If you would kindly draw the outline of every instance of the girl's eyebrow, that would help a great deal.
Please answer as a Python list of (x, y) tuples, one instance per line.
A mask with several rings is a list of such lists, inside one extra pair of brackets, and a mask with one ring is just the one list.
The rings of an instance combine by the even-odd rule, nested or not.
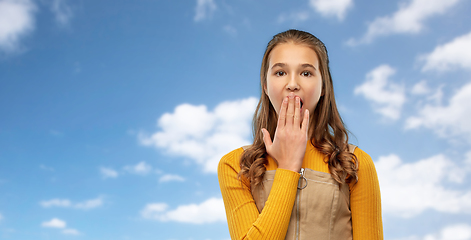
[(304, 63), (306, 64), (302, 64), (301, 67), (306, 68), (306, 67), (310, 67), (314, 69), (315, 71), (316, 69), (312, 64)]
[[(301, 64), (299, 65), (303, 68), (305, 68), (309, 67), (314, 69), (315, 71), (316, 69), (312, 64), (306, 63), (305, 64)], [(278, 66), (281, 67), (285, 67), (288, 65), (285, 63), (278, 63), (274, 64), (271, 68), (272, 69)]]
[(288, 64), (282, 63), (278, 63), (274, 64), (271, 68), (272, 69), (278, 66), (280, 67), (284, 67)]

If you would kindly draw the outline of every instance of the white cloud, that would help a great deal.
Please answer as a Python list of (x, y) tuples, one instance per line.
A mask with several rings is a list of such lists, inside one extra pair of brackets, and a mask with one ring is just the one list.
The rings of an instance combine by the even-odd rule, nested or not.
[(73, 208), (86, 210), (98, 207), (103, 205), (103, 201), (102, 197), (96, 197), (98, 198), (87, 200), (82, 202), (74, 203), (67, 199), (53, 199), (46, 201), (44, 201), (40, 202), (40, 205), (45, 208), (54, 207), (58, 207)]
[(98, 197), (98, 198), (87, 200), (83, 202), (76, 203), (74, 206), (74, 208), (87, 210), (90, 209), (98, 207), (103, 205), (103, 201), (102, 197)]
[[(447, 189), (444, 184), (452, 184), (459, 186), (471, 171), (462, 167), (463, 164), (456, 164), (448, 158), (441, 154), (437, 155), (411, 163), (405, 163), (396, 155), (392, 154), (387, 156), (381, 156), (375, 164), (377, 170), (381, 188), (383, 212), (394, 215), (406, 218), (415, 216), (428, 209), (446, 213), (460, 213), (471, 214), (471, 191), (467, 190)], [(466, 155), (471, 158), (471, 152)], [(463, 163), (469, 165), (466, 161)], [(469, 163), (471, 159), (467, 159)]]
[(233, 26), (229, 25), (227, 25), (223, 27), (223, 30), (227, 33), (232, 36), (236, 36), (237, 34), (237, 28), (236, 30)]
[(151, 172), (152, 170), (152, 166), (143, 161), (142, 161), (137, 164), (138, 165), (132, 166), (125, 166), (124, 169), (125, 170), (131, 173), (141, 175), (145, 175)]
[(216, 4), (215, 4), (214, 0), (197, 0), (197, 5), (195, 9), (196, 14), (195, 12), (194, 21), (196, 22), (204, 20), (206, 18), (210, 17), (217, 8)]
[(471, 32), (465, 35), (460, 36), (445, 44), (438, 46), (430, 53), (423, 56), (419, 57), (419, 59), (425, 62), (422, 71), (432, 71), (443, 72), (455, 69), (456, 68), (462, 68), (466, 69), (471, 70)]
[(44, 222), (40, 225), (43, 227), (54, 228), (64, 229), (62, 231), (63, 234), (70, 235), (80, 235), (80, 233), (78, 230), (70, 228), (66, 228), (67, 225), (65, 221), (62, 220), (57, 218), (54, 218), (49, 221)]
[(53, 207), (68, 207), (72, 206), (72, 204), (70, 200), (66, 199), (51, 199), (51, 200), (39, 202), (41, 206), (46, 208)]
[(48, 171), (54, 171), (54, 168), (46, 166), (47, 165), (41, 164), (40, 167), (40, 169)]
[(66, 226), (66, 222), (57, 218), (54, 218), (49, 221), (44, 222), (40, 225), (43, 227), (58, 228), (65, 228)]
[(55, 137), (60, 137), (64, 136), (64, 133), (60, 131), (55, 130), (51, 130), (49, 131), (50, 135), (51, 135)]
[(406, 121), (405, 129), (412, 129), (422, 127), (428, 128), (432, 130), (437, 134), (442, 137), (460, 136), (463, 137), (471, 142), (471, 120), (471, 103), (471, 83), (468, 83), (457, 91), (450, 99), (448, 105), (439, 104), (427, 104), (421, 108), (416, 116), (409, 117)]
[(159, 178), (159, 182), (165, 182), (176, 181), (181, 182), (185, 181), (185, 178), (182, 177), (178, 175), (170, 174), (167, 174), (163, 175), (163, 176)]
[(211, 198), (198, 205), (199, 204), (182, 205), (173, 210), (168, 210), (168, 205), (164, 203), (153, 203), (147, 204), (143, 210), (141, 210), (141, 215), (143, 218), (156, 220), (165, 222), (169, 221), (173, 221), (186, 223), (199, 224), (226, 221), (224, 205), (222, 199), (218, 198)]
[(440, 232), (432, 234), (428, 234), (422, 238), (423, 237), (414, 236), (410, 236), (405, 238), (395, 239), (396, 240), (471, 240), (471, 226), (467, 224), (454, 224), (456, 225), (451, 225), (447, 226), (440, 230)]
[(368, 24), (368, 29), (365, 35), (360, 40), (350, 39), (348, 42), (349, 45), (355, 45), (363, 43), (369, 43), (379, 36), (385, 36), (393, 34), (412, 34), (421, 32), (424, 27), (424, 22), (431, 17), (445, 13), (447, 11), (457, 4), (461, 0), (410, 0), (406, 4), (402, 2), (399, 6), (399, 10), (388, 16), (378, 17), (372, 22)]
[(426, 81), (423, 80), (415, 84), (412, 88), (411, 93), (415, 95), (422, 95), (427, 94), (431, 91), (428, 86)]
[(73, 16), (73, 12), (71, 8), (67, 3), (67, 0), (52, 0), (51, 6), (51, 10), (54, 14), (57, 22), (58, 23), (63, 26), (67, 26), (68, 25), (70, 20)]
[(283, 23), (287, 21), (291, 21), (295, 23), (303, 22), (309, 19), (310, 17), (310, 15), (308, 11), (295, 11), (297, 12), (292, 12), (289, 14), (283, 13), (279, 15), (278, 19), (278, 23)]
[(70, 228), (62, 230), (62, 233), (68, 235), (80, 235), (80, 232), (78, 230), (74, 229), (71, 229)]
[(19, 43), (22, 38), (34, 30), (34, 26), (35, 22), (34, 15), (36, 11), (36, 5), (32, 1), (28, 0), (0, 0), (0, 51), (11, 52), (17, 51), (19, 47)]
[(149, 136), (140, 133), (140, 141), (143, 145), (152, 146), (164, 150), (168, 153), (177, 156), (186, 157), (203, 166), (204, 171), (215, 173), (217, 172), (217, 164), (222, 156), (235, 148), (250, 144), (251, 120), (258, 100), (252, 97), (242, 100), (222, 102), (215, 107), (214, 111), (208, 111), (206, 106), (202, 105), (198, 106), (187, 104), (182, 104), (176, 107), (173, 113), (166, 113), (161, 116), (158, 121), (158, 125), (161, 130)]
[(102, 173), (102, 177), (106, 179), (107, 178), (115, 178), (119, 176), (118, 172), (113, 169), (109, 168), (101, 167), (100, 170), (101, 175)]
[(311, 7), (325, 17), (337, 17), (338, 20), (342, 20), (345, 18), (346, 12), (347, 10), (353, 6), (353, 0), (310, 0), (309, 2)]
[(404, 87), (389, 80), (390, 77), (395, 74), (395, 69), (387, 65), (381, 65), (366, 74), (366, 81), (362, 85), (355, 87), (354, 92), (357, 95), (361, 95), (371, 102), (374, 110), (385, 117), (396, 121), (400, 116), (402, 107), (406, 99)]
[(470, 240), (471, 238), (471, 227), (467, 224), (456, 224), (458, 225), (454, 225), (448, 226), (442, 229), (439, 234), (437, 234), (434, 236), (428, 236), (424, 239), (427, 240)]

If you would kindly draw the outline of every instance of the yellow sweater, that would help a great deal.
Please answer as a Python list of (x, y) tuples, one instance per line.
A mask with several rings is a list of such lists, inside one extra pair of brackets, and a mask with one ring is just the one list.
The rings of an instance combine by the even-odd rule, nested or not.
[[(271, 204), (265, 206), (263, 212), (259, 214), (250, 190), (250, 183), (246, 180), (240, 181), (237, 176), (240, 169), (240, 157), (244, 150), (240, 148), (225, 155), (221, 160), (218, 167), (218, 177), (227, 217), (231, 239), (255, 239), (283, 240), (287, 230), (297, 191), (297, 186), (300, 174), (289, 170), (279, 169), (272, 158), (268, 157), (267, 170), (277, 170), (270, 194)], [(377, 174), (371, 157), (357, 147), (354, 153), (359, 161), (358, 182), (354, 185), (350, 183), (350, 203), (352, 218), (353, 240), (372, 240), (383, 239), (380, 192)], [(324, 156), (308, 141), (302, 167), (322, 172), (329, 173), (328, 165), (324, 161)]]

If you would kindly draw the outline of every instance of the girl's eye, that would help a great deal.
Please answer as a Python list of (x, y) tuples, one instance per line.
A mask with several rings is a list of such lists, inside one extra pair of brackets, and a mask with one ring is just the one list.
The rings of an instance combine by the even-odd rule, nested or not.
[(284, 76), (285, 74), (285, 72), (281, 71), (279, 71), (275, 73), (275, 76)]
[(307, 77), (308, 77), (312, 76), (311, 72), (308, 71), (304, 71), (304, 73), (303, 71), (301, 75)]

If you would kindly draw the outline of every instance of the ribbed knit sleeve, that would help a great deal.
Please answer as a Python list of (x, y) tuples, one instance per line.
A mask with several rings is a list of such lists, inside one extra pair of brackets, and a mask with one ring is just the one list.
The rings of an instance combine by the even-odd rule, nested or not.
[(374, 164), (370, 156), (357, 147), (354, 153), (359, 161), (358, 178), (358, 182), (354, 185), (350, 185), (350, 199), (352, 219), (353, 236), (353, 240), (363, 240), (361, 239), (376, 240), (383, 239), (383, 234), (381, 210), (381, 199), (378, 179)]
[(269, 196), (261, 213), (259, 214), (254, 200), (251, 193), (249, 181), (242, 181), (238, 179), (238, 172), (240, 171), (239, 160), (243, 150), (237, 149), (224, 156), (221, 160), (218, 167), (218, 177), (222, 195), (224, 202), (231, 239), (274, 240), (284, 240), (287, 231), (293, 206), (295, 201), (299, 177), (299, 173), (288, 170), (281, 169), (277, 169)]

